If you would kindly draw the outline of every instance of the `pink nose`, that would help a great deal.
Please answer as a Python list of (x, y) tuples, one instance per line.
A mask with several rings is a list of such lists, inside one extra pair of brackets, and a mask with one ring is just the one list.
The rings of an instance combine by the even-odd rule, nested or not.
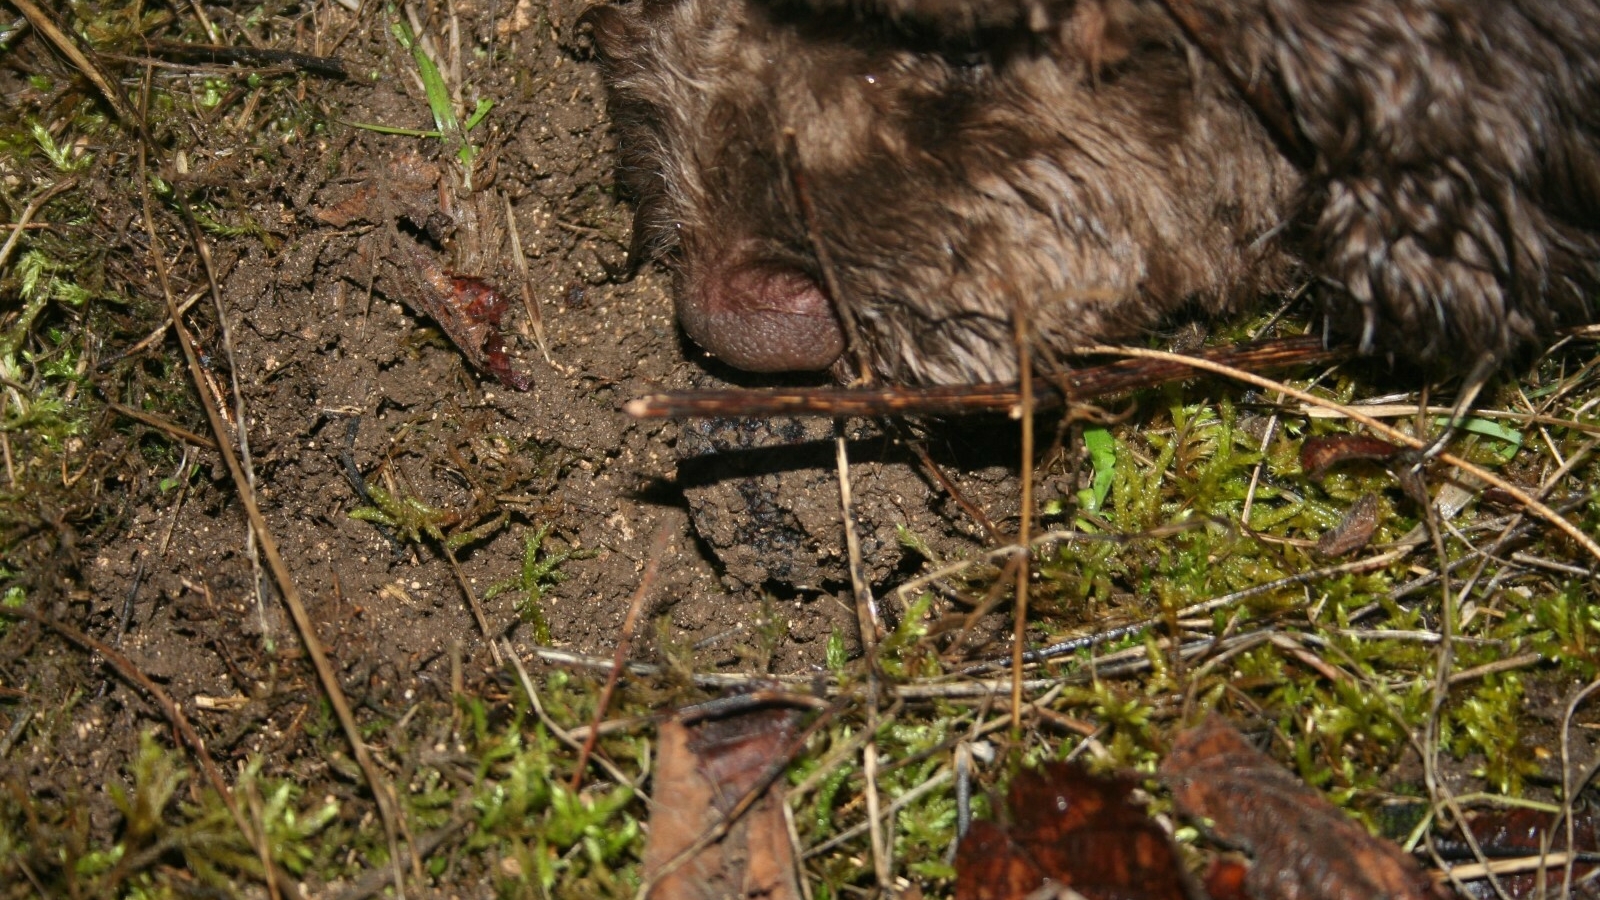
[(729, 365), (749, 371), (768, 372), (827, 369), (845, 349), (843, 331), (829, 301), (816, 282), (802, 272), (783, 266), (745, 264), (722, 268), (707, 266), (699, 271), (694, 282), (678, 293), (678, 316), (688, 337)]

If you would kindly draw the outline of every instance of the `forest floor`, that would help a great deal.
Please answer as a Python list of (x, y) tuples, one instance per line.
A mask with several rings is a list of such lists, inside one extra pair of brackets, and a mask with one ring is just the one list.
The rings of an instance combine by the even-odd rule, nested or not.
[[(1410, 477), (1339, 436), (1357, 429), (1343, 414), (1216, 378), (1151, 388), (1111, 402), (1103, 419), (1040, 420), (1030, 647), (1084, 640), (1029, 670), (1026, 713), (1012, 726), (1004, 670), (1014, 632), (1003, 548), (1018, 533), (1021, 437), (1009, 417), (846, 422), (863, 577), (878, 597), (882, 634), (865, 641), (848, 569), (832, 429), (826, 420), (653, 420), (628, 417), (624, 402), (664, 390), (773, 385), (723, 370), (679, 335), (666, 267), (625, 275), (632, 206), (613, 190), (614, 145), (579, 0), (395, 8), (312, 1), (261, 5), (22, 4), (0, 33), (0, 197), (10, 224), (0, 235), (0, 476), (0, 896), (367, 896), (403, 868), (407, 896), (630, 896), (639, 884), (654, 736), (651, 716), (738, 686), (783, 685), (832, 702), (788, 776), (805, 878), (816, 896), (953, 888), (954, 756), (978, 745), (999, 755), (978, 777), (981, 799), (1022, 762), (1084, 754), (1102, 767), (1151, 773), (1179, 728), (1215, 707), (1263, 735), (1275, 757), (1380, 830), (1402, 831), (1459, 798), (1518, 797), (1559, 807), (1594, 761), (1600, 713), (1579, 698), (1598, 673), (1595, 558), (1518, 497), (1436, 459)], [(1596, 345), (1588, 334), (1495, 384), (1449, 449), (1551, 506), (1580, 535), (1600, 535)], [(1393, 385), (1381, 366), (1294, 372), (1331, 404), (1379, 396), (1366, 411), (1405, 431), (1437, 432), (1449, 395), (1378, 396)], [(641, 668), (601, 700), (618, 645)], [(588, 766), (581, 738), (599, 716), (609, 722)], [(439, 71), (432, 109), (416, 45)], [(851, 829), (896, 801), (877, 829)], [(1441, 510), (1430, 533), (1422, 496)]]

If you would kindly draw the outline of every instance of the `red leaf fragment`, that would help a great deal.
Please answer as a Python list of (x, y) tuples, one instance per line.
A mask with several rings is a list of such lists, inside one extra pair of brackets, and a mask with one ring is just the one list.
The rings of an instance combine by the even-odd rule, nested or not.
[(1288, 771), (1257, 750), (1225, 720), (1213, 714), (1206, 723), (1181, 735), (1159, 770), (1181, 813), (1196, 820), (1210, 820), (1215, 838), (1250, 853), (1255, 861), (1243, 881), (1248, 895), (1259, 900), (1438, 900), (1449, 895), (1437, 890), (1423, 867), (1393, 844), (1376, 838)]
[(1302, 445), (1300, 459), (1303, 471), (1312, 479), (1319, 479), (1334, 465), (1351, 460), (1367, 460), (1385, 462), (1393, 458), (1403, 450), (1401, 446), (1376, 438), (1359, 435), (1335, 435), (1309, 438)]
[(652, 816), (643, 862), (646, 878), (658, 877), (649, 895), (652, 900), (725, 900), (729, 898), (760, 898), (764, 900), (797, 900), (801, 897), (783, 811), (782, 784), (775, 781), (722, 837), (668, 873), (662, 869), (722, 820), (780, 759), (797, 733), (798, 715), (792, 710), (764, 709), (688, 725), (676, 718), (660, 728), (658, 765), (654, 777)]
[(500, 327), (508, 301), (487, 282), (471, 276), (453, 276), (446, 273), (421, 246), (395, 232), (395, 242), (406, 251), (416, 288), (411, 298), (421, 310), (436, 322), (472, 365), (493, 376), (504, 386), (524, 392), (531, 388), (531, 380), (525, 375), (515, 371), (505, 350)]
[(1192, 897), (1185, 872), (1166, 833), (1130, 797), (1137, 782), (1127, 777), (1098, 778), (1077, 764), (1048, 763), (1040, 769), (1021, 772), (1014, 779), (1009, 795), (1011, 826), (976, 821), (961, 842), (957, 855), (956, 900), (1023, 900), (1051, 883), (1065, 886), (1088, 900), (1183, 900)]
[(1340, 557), (1365, 547), (1375, 532), (1379, 523), (1378, 514), (1379, 507), (1377, 495), (1366, 492), (1350, 508), (1337, 526), (1323, 534), (1316, 546), (1317, 553), (1324, 557)]
[[(452, 283), (456, 298), (462, 302), (464, 315), (470, 320), (484, 323), (487, 327), (481, 348), (482, 361), (479, 366), (494, 376), (504, 385), (519, 391), (528, 391), (532, 384), (527, 376), (515, 371), (505, 350), (501, 327), (508, 300), (484, 280), (468, 276), (453, 276)], [(463, 347), (470, 360), (473, 355)]]
[[(397, 225), (402, 219), (438, 242), (456, 221), (441, 209), (443, 198), (438, 167), (413, 153), (396, 154), (368, 172), (364, 180), (335, 203), (311, 210), (314, 218), (340, 228), (362, 220), (382, 226), (378, 234), (387, 234), (394, 252), (384, 260), (386, 277), (394, 282), (384, 288), (398, 300), (436, 322), (472, 366), (495, 377), (503, 386), (520, 391), (530, 390), (531, 379), (515, 370), (505, 349), (501, 326), (508, 301), (490, 284), (476, 277), (448, 275), (424, 246), (401, 232)], [(473, 227), (466, 227), (469, 236), (477, 233)]]
[[(1542, 853), (1559, 853), (1567, 850), (1588, 856), (1589, 860), (1574, 863), (1571, 897), (1586, 900), (1600, 897), (1600, 885), (1594, 877), (1599, 868), (1592, 860), (1600, 850), (1600, 831), (1594, 810), (1583, 810), (1573, 813), (1573, 846), (1567, 848), (1565, 823), (1558, 825), (1554, 814), (1527, 808), (1513, 808), (1470, 814), (1466, 824), (1482, 852), (1491, 860), (1525, 857), (1540, 857)], [(1504, 895), (1512, 900), (1527, 900), (1547, 896), (1560, 896), (1565, 875), (1565, 864), (1554, 864), (1541, 871), (1525, 871), (1498, 875), (1496, 880)], [(1472, 862), (1476, 857), (1459, 832), (1439, 838), (1435, 843), (1437, 851), (1446, 860)], [(1465, 896), (1473, 900), (1488, 900), (1497, 896), (1494, 885), (1486, 878), (1464, 881)]]

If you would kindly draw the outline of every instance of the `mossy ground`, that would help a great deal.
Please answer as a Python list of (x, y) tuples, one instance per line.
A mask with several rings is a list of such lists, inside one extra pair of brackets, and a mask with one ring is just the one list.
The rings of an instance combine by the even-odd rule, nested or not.
[[(651, 716), (714, 692), (713, 679), (773, 678), (838, 700), (788, 779), (812, 896), (860, 896), (878, 890), (865, 822), (864, 738), (873, 737), (893, 886), (951, 891), (955, 758), (973, 754), (980, 813), (1020, 763), (1072, 755), (1150, 773), (1176, 730), (1211, 708), (1270, 738), (1272, 754), (1374, 826), (1392, 831), (1450, 816), (1447, 797), (1562, 804), (1564, 747), (1575, 772), (1592, 764), (1596, 707), (1570, 704), (1597, 677), (1595, 559), (1513, 499), (1440, 462), (1348, 460), (1313, 478), (1302, 466), (1305, 441), (1364, 428), (1259, 389), (1208, 377), (1112, 401), (1103, 420), (1043, 421), (1029, 647), (1075, 647), (1029, 667), (1028, 711), (1013, 729), (1001, 672), (972, 666), (1008, 655), (1003, 558), (908, 529), (901, 542), (913, 561), (876, 586), (888, 632), (871, 667), (861, 655), (847, 588), (787, 596), (725, 590), (672, 490), (671, 426), (634, 424), (615, 410), (622, 400), (686, 378), (661, 272), (614, 284), (631, 210), (611, 189), (609, 139), (574, 1), (411, 10), (325, 3), (217, 7), (62, 3), (0, 23), (0, 186), (0, 450), (0, 711), (0, 897), (331, 896), (389, 891), (396, 846), (418, 848), (399, 862), (407, 896), (629, 896), (638, 888), (652, 749)], [(374, 287), (373, 222), (334, 229), (317, 217), (409, 153), (434, 161), (452, 180), (458, 228), (438, 245), (473, 274), (527, 290), (512, 349), (537, 390), (517, 395), (472, 373), (421, 316)], [(1600, 535), (1596, 354), (1591, 334), (1494, 380), (1448, 449), (1546, 501), (1585, 535)], [(364, 770), (247, 525), (237, 484), (217, 453), (243, 416), (255, 491), (376, 765)], [(661, 665), (623, 681), (593, 763), (577, 773), (579, 733), (593, 721), (605, 672), (545, 647), (608, 660), (650, 558), (659, 566), (632, 655)], [(1394, 388), (1396, 375), (1372, 365), (1293, 373), (1292, 383), (1344, 404)], [(1449, 387), (1392, 398), (1375, 415), (1426, 438), (1442, 430)], [(334, 79), (291, 58), (221, 61), (172, 49), (178, 43), (288, 49), (346, 60), (348, 76)], [(1371, 538), (1337, 559), (1315, 547), (1360, 502), (1371, 512)], [(194, 336), (198, 379), (166, 323), (169, 292)], [(152, 691), (169, 695), (216, 760), (211, 770)], [(508, 260), (498, 208), (516, 225), (529, 272)], [(373, 776), (394, 789), (395, 841), (386, 834)], [(87, 73), (52, 42), (50, 22), (99, 67)], [(975, 560), (904, 594), (896, 589), (961, 557)], [(1430, 524), (1421, 495), (1464, 500)], [(1014, 493), (974, 499), (1015, 511)]]

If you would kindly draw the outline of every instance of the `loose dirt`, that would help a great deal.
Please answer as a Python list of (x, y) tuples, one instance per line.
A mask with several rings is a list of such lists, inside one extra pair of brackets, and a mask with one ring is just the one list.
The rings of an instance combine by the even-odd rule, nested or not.
[[(515, 5), (465, 3), (442, 11), (424, 30), (440, 41), (444, 23), (460, 28), (459, 82), (495, 105), (470, 139), (481, 148), (470, 192), (440, 141), (359, 127), (432, 128), (413, 60), (381, 26), (328, 35), (302, 48), (344, 59), (350, 78), (301, 77), (299, 136), (266, 153), (249, 129), (274, 128), (238, 106), (217, 110), (213, 128), (183, 136), (189, 171), (164, 173), (202, 191), (219, 223), (207, 234), (221, 305), (212, 309), (200, 266), (175, 264), (176, 294), (201, 298), (191, 316), (213, 399), (247, 437), (250, 468), (270, 528), (354, 704), (396, 716), (421, 699), (448, 700), (454, 678), (471, 684), (500, 677), (489, 643), (504, 636), (524, 656), (536, 644), (609, 656), (659, 531), (670, 537), (647, 603), (636, 655), (648, 659), (663, 640), (707, 669), (801, 673), (820, 667), (830, 634), (856, 644), (828, 422), (638, 422), (619, 411), (623, 401), (662, 389), (759, 383), (719, 368), (679, 335), (670, 301), (670, 272), (652, 264), (625, 278), (632, 207), (613, 190), (613, 143), (577, 0)], [(218, 759), (296, 758), (318, 691), (217, 453), (168, 440), (162, 470), (126, 491), (121, 517), (94, 540), (56, 614), (117, 648), (198, 719)], [(922, 560), (976, 546), (984, 532), (933, 485), (905, 444), (915, 438), (942, 462), (979, 460), (954, 478), (997, 504), (996, 522), (1015, 512), (1007, 439), (975, 441), (966, 427), (917, 434), (857, 422), (848, 426), (868, 574), (880, 582)], [(12, 632), (12, 659), (60, 668), (42, 680), (59, 696), (91, 691), (99, 701), (73, 705), (49, 731), (62, 739), (17, 747), (10, 759), (20, 780), (93, 795), (129, 760), (154, 711), (132, 688), (72, 657), (28, 657), (34, 626)], [(414, 298), (408, 253), (429, 259), (444, 273), (480, 278), (510, 300), (505, 339), (512, 367), (532, 384), (518, 392), (473, 366)], [(110, 399), (167, 416), (154, 391), (184, 392), (187, 378), (170, 340), (137, 349), (151, 376)], [(378, 487), (414, 520), (386, 526), (351, 514), (379, 502), (361, 484)], [(554, 561), (533, 605), (516, 581), (537, 531), (535, 561)], [(437, 538), (488, 525), (485, 536), (458, 547), (459, 581)], [(106, 208), (137, 222), (137, 198), (105, 191)], [(481, 599), (488, 633), (472, 617), (462, 581)], [(62, 781), (51, 776), (65, 756), (81, 763)], [(209, 431), (192, 407), (182, 428)], [(94, 801), (96, 819), (111, 822), (110, 806)]]

